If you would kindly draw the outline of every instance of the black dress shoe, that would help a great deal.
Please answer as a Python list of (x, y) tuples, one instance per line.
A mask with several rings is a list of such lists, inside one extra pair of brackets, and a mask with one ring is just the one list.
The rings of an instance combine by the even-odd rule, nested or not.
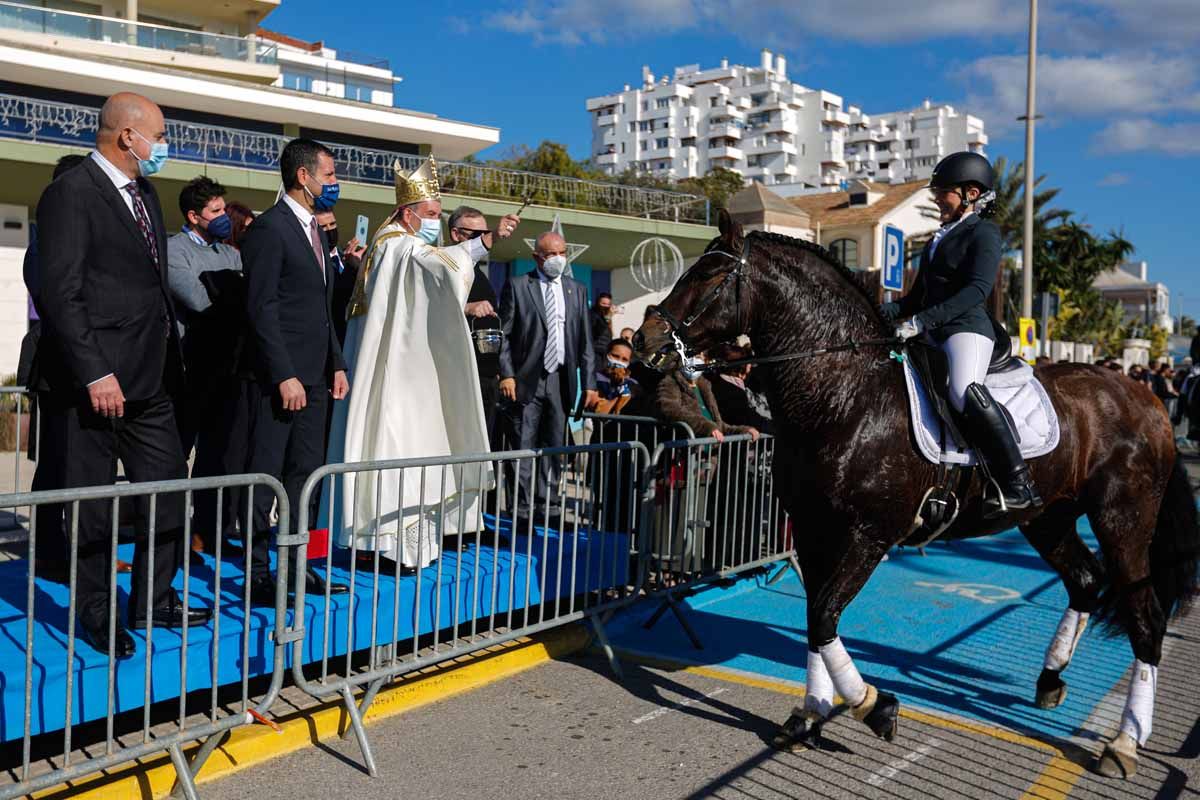
[[(310, 594), (324, 594), (326, 589), (326, 581), (310, 566), (306, 566), (306, 592)], [(351, 590), (347, 584), (330, 582), (328, 587), (330, 595), (345, 594)]]
[(276, 604), (276, 577), (273, 573), (252, 576), (250, 580), (250, 602), (252, 607), (265, 607), (274, 608)]
[[(94, 612), (81, 610), (78, 617), (79, 629), (78, 638), (87, 643), (101, 654), (107, 655), (109, 651), (109, 627), (106, 610)], [(116, 659), (125, 659), (134, 655), (136, 647), (133, 639), (118, 618), (114, 629), (113, 652)]]
[[(212, 609), (205, 607), (184, 607), (177, 597), (173, 597), (170, 601), (153, 609), (151, 616), (154, 627), (179, 628), (184, 626), (185, 620), (189, 627), (201, 626), (206, 624), (212, 617)], [(135, 612), (131, 619), (131, 628), (142, 629), (148, 627), (143, 608)]]

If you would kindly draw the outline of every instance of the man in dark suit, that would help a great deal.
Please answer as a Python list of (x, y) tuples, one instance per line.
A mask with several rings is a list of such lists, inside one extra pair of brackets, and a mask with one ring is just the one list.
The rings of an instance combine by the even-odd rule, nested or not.
[[(66, 488), (115, 483), (118, 458), (130, 482), (139, 482), (187, 477), (170, 395), (182, 388), (182, 360), (174, 312), (166, 281), (166, 235), (156, 191), (146, 177), (158, 171), (166, 157), (165, 123), (160, 108), (142, 96), (123, 92), (108, 99), (101, 110), (95, 148), (87, 160), (49, 185), (37, 208), (43, 330), (38, 355), (40, 373), (46, 382), (43, 457), (57, 460), (56, 473)], [(209, 609), (185, 609), (170, 586), (183, 555), (184, 496), (160, 495), (156, 507), (153, 576), (147, 570), (151, 552), (144, 527), (149, 511), (148, 498), (138, 498), (140, 522), (128, 612), (133, 627), (146, 626), (148, 601), (154, 626), (202, 625), (212, 615)], [(110, 642), (107, 617), (110, 586), (111, 502), (101, 500), (81, 504), (79, 516), (77, 604), (81, 635), (97, 649), (123, 658), (134, 654), (134, 641), (118, 620)]]
[[(272, 475), (282, 482), (288, 496), (294, 526), (302, 488), (309, 474), (324, 463), (326, 402), (343, 399), (349, 391), (346, 367), (330, 314), (335, 274), (329, 259), (330, 245), (316, 218), (316, 212), (330, 210), (339, 195), (333, 153), (316, 141), (302, 138), (290, 141), (279, 158), (285, 195), (251, 224), (241, 249), (247, 289), (246, 307), (250, 330), (246, 351), (253, 378), (243, 382), (242, 408), (250, 418), (251, 451), (247, 470)], [(255, 605), (274, 606), (276, 582), (270, 570), (269, 547), (270, 512), (275, 499), (268, 491), (254, 493), (253, 521), (242, 528), (252, 531), (251, 600)], [(307, 589), (315, 593), (324, 591), (324, 581), (309, 567)], [(333, 592), (349, 591), (345, 585), (335, 584)]]
[[(504, 335), (500, 357), (500, 395), (508, 401), (507, 416), (516, 445), (523, 449), (563, 446), (567, 411), (573, 407), (582, 382), (585, 406), (591, 408), (597, 401), (594, 360), (586, 289), (581, 283), (564, 276), (566, 244), (561, 234), (546, 231), (536, 239), (534, 254), (537, 270), (510, 280), (502, 290), (500, 314)], [(536, 501), (553, 503), (560, 469), (557, 459), (540, 459)], [(528, 507), (531, 470), (530, 460), (521, 460), (519, 480), (522, 508)]]
[[(488, 261), (484, 260), (474, 265), (474, 277), (465, 307), (465, 313), (471, 330), (498, 329), (500, 322), (495, 309), (498, 301), (487, 272)], [(499, 353), (480, 353), (473, 342), (489, 441), (493, 451), (499, 447), (500, 439), (496, 430), (496, 419), (499, 397)], [(448, 219), (448, 228), (451, 240), (456, 244), (481, 236), (489, 231), (483, 212), (466, 205), (455, 208)]]

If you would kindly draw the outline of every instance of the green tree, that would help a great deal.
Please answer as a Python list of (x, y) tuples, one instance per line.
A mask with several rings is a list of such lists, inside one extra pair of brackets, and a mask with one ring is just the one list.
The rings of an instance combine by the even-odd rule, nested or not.
[(1197, 321), (1188, 315), (1181, 315), (1179, 329), (1179, 335), (1187, 337), (1194, 337), (1197, 332)]
[(714, 208), (726, 207), (730, 198), (745, 187), (745, 180), (740, 173), (723, 167), (717, 167), (709, 171), (703, 178), (686, 178), (679, 181), (676, 185), (677, 190), (706, 196)]

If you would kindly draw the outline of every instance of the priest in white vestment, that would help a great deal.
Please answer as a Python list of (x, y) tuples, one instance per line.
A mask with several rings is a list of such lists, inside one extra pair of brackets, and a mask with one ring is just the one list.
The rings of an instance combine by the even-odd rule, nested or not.
[[(450, 247), (436, 247), (441, 229), (441, 204), (435, 163), (431, 157), (410, 175), (395, 165), (397, 208), (375, 235), (362, 266), (350, 306), (344, 351), (353, 391), (335, 410), (330, 435), (328, 464), (488, 453), (489, 443), (471, 337), (463, 311), (474, 277), (474, 264), (486, 258), (495, 237), (510, 237), (520, 219), (504, 216), (497, 230)], [(332, 505), (327, 490), (320, 513), (340, 546), (380, 552), (408, 567), (426, 566), (440, 555), (440, 536), (482, 529), (481, 496), (494, 484), (490, 463), (417, 469), (395, 470), (334, 476)]]

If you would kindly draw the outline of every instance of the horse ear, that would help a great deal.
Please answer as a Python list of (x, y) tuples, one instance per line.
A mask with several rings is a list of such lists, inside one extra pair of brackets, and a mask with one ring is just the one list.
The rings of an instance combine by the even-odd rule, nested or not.
[(718, 215), (718, 227), (722, 241), (726, 244), (727, 248), (733, 250), (740, 243), (743, 237), (743, 232), (742, 227), (739, 222), (734, 221), (728, 212), (726, 208), (720, 208)]

